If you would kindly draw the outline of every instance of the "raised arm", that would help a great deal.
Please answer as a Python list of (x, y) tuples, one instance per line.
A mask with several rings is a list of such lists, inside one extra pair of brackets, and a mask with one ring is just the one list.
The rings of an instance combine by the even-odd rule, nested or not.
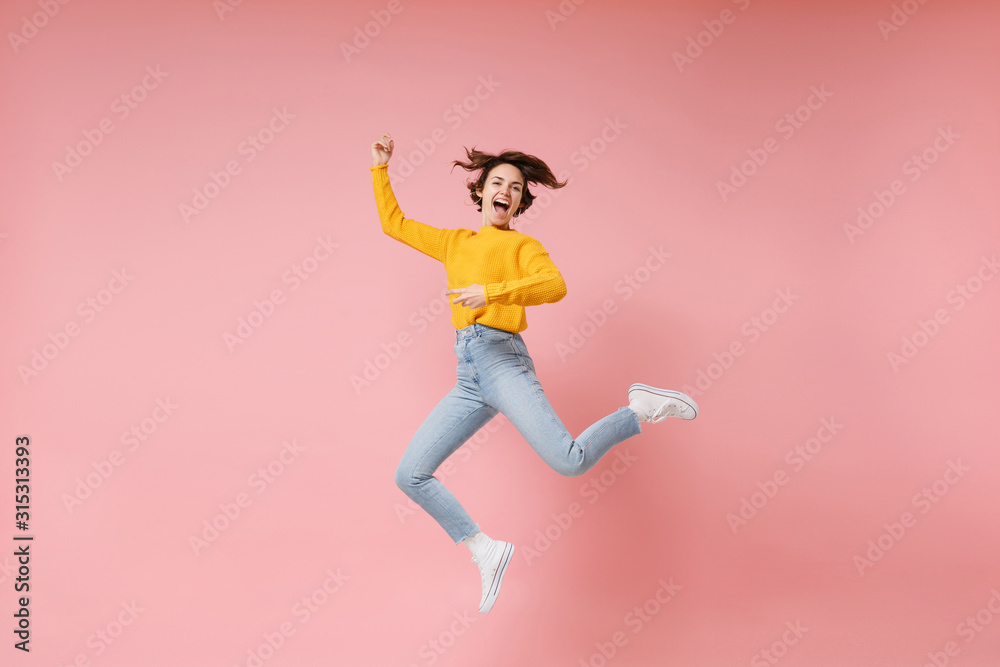
[(372, 143), (372, 156), (373, 160), (372, 173), (374, 194), (383, 231), (389, 236), (439, 261), (444, 261), (449, 243), (456, 230), (440, 229), (405, 217), (400, 208), (392, 190), (388, 175), (387, 164), (393, 149), (393, 142), (388, 133), (384, 133), (380, 139)]
[(528, 275), (519, 279), (485, 284), (485, 296), (487, 305), (495, 303), (510, 305), (530, 306), (557, 302), (566, 296), (567, 290), (564, 280), (541, 243), (534, 239), (529, 239), (519, 248), (518, 263)]

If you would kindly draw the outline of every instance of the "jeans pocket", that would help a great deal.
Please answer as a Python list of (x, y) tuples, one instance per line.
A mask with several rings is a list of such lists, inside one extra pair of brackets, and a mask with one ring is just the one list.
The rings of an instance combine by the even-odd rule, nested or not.
[(513, 339), (513, 334), (508, 332), (498, 331), (483, 331), (478, 335), (481, 341), (491, 344), (501, 344), (510, 343)]

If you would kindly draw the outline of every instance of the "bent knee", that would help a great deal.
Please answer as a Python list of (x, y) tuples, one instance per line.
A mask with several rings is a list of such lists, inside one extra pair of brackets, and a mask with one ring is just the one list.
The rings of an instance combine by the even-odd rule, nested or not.
[(400, 465), (395, 472), (395, 483), (400, 489), (409, 494), (422, 484), (426, 482), (431, 476), (419, 473), (411, 467)]
[(394, 479), (397, 487), (406, 492), (416, 483), (412, 470), (399, 465), (396, 470)]
[(577, 477), (586, 473), (589, 468), (586, 468), (581, 465), (566, 464), (555, 467), (556, 472), (565, 477)]

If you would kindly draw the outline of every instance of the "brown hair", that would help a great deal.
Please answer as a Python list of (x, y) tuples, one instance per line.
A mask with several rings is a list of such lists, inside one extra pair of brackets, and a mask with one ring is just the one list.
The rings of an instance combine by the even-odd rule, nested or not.
[(538, 183), (550, 188), (561, 188), (567, 185), (566, 180), (560, 183), (545, 162), (534, 156), (517, 151), (505, 150), (495, 155), (464, 147), (468, 158), (468, 163), (456, 160), (452, 162), (453, 166), (459, 166), (468, 171), (481, 170), (476, 180), (467, 182), (467, 186), (470, 191), (470, 197), (477, 206), (477, 210), (482, 211), (481, 199), (476, 193), (476, 189), (484, 189), (485, 183), (492, 169), (501, 164), (509, 164), (517, 168), (526, 182), (518, 210), (513, 213), (515, 217), (524, 212), (530, 207), (535, 197), (527, 188), (527, 183)]

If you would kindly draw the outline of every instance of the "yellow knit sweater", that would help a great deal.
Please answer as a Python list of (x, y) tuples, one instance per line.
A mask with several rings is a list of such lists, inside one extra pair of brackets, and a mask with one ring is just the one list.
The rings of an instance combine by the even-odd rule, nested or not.
[(488, 224), (477, 232), (469, 229), (440, 229), (405, 217), (398, 205), (390, 184), (386, 165), (371, 166), (374, 193), (383, 231), (388, 235), (443, 263), (446, 270), (448, 289), (480, 284), (485, 288), (486, 306), (474, 309), (453, 302), (457, 294), (448, 295), (452, 314), (451, 320), (456, 330), (477, 323), (516, 333), (527, 329), (525, 307), (559, 301), (567, 294), (566, 285), (560, 273), (539, 241), (518, 231), (500, 229)]

